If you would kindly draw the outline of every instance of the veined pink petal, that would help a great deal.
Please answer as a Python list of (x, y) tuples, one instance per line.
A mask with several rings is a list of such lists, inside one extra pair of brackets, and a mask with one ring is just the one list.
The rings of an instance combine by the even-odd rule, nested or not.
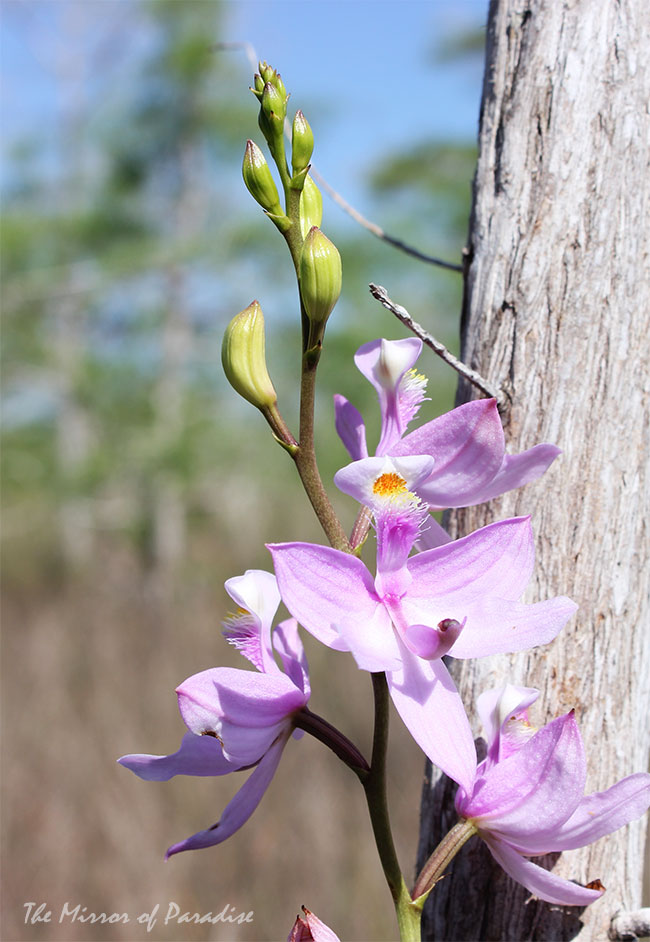
[(463, 788), (471, 790), (476, 769), (476, 754), (472, 735), (462, 702), (447, 669), (441, 660), (423, 661), (403, 647), (403, 667), (399, 670), (387, 675), (388, 686), (395, 706), (411, 734), (430, 760)]
[(359, 460), (368, 456), (365, 425), (359, 412), (345, 397), (339, 394), (334, 394), (335, 426), (338, 434), (353, 461)]
[(285, 673), (298, 688), (308, 697), (310, 693), (309, 671), (303, 645), (299, 635), (297, 622), (293, 617), (280, 623), (275, 629), (273, 636), (273, 645), (280, 657)]
[(502, 464), (504, 456), (504, 440), (503, 431), (495, 399), (469, 402), (409, 433), (390, 448), (391, 455), (428, 454), (434, 456), (436, 463), (431, 476), (418, 490), (419, 496), (434, 508), (457, 507), (474, 502), (474, 498), (494, 479)]
[(226, 807), (220, 821), (208, 829), (200, 831), (181, 842), (171, 846), (166, 853), (166, 859), (181, 851), (204, 848), (221, 843), (242, 827), (258, 806), (277, 768), (285, 745), (290, 734), (287, 729), (271, 746), (253, 772)]
[(332, 548), (306, 543), (286, 543), (267, 546), (272, 556), (283, 602), (302, 626), (324, 644), (337, 650), (350, 650), (339, 634), (338, 625), (344, 620), (364, 631), (364, 625), (372, 620), (379, 601), (374, 588), (373, 579), (363, 563), (357, 558)]
[(176, 775), (211, 776), (223, 775), (237, 770), (240, 766), (225, 758), (220, 742), (212, 736), (200, 736), (193, 733), (186, 733), (179, 749), (176, 753), (164, 756), (137, 754), (126, 755), (117, 760), (120, 764), (129, 769), (142, 779), (150, 781), (167, 781)]
[(551, 722), (540, 730), (517, 751), (504, 760), (490, 767), (476, 787), (471, 797), (461, 796), (457, 799), (457, 811), (464, 817), (476, 821), (482, 835), (488, 832), (495, 833), (503, 840), (519, 841), (542, 830), (557, 827), (571, 816), (581, 800), (586, 776), (586, 766), (582, 741), (572, 712)]
[(505, 455), (502, 465), (493, 479), (471, 502), (473, 504), (487, 501), (535, 480), (545, 473), (555, 459), (561, 454), (561, 450), (552, 444), (542, 443), (517, 455)]
[(530, 856), (579, 848), (615, 831), (643, 815), (650, 805), (650, 774), (638, 773), (625, 778), (606, 790), (583, 798), (574, 812), (565, 822), (551, 831), (531, 835), (512, 844), (522, 844), (521, 851)]
[(453, 657), (464, 659), (518, 651), (549, 643), (555, 638), (577, 609), (577, 605), (568, 597), (557, 597), (552, 599), (530, 604), (495, 598), (485, 598), (469, 603), (464, 611), (467, 621), (464, 631), (450, 652)]
[(534, 541), (529, 517), (519, 517), (491, 524), (460, 539), (409, 558), (408, 567), (414, 579), (408, 596), (415, 601), (458, 595), (464, 602), (473, 597), (492, 596), (515, 600), (521, 597), (532, 575), (534, 560)]
[(486, 837), (485, 841), (491, 853), (503, 869), (517, 882), (524, 886), (537, 897), (548, 902), (563, 905), (586, 906), (602, 896), (604, 890), (592, 890), (555, 875), (526, 859), (502, 841)]

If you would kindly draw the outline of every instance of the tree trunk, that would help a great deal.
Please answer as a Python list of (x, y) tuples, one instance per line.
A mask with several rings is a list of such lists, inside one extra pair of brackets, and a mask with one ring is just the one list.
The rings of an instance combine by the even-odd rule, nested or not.
[[(475, 725), (475, 699), (482, 690), (509, 682), (540, 688), (536, 726), (575, 707), (588, 758), (587, 792), (602, 790), (628, 774), (647, 770), (650, 669), (649, 637), (648, 472), (650, 330), (648, 326), (649, 290), (648, 58), (650, 19), (646, 0), (493, 0), (490, 6), (486, 64), (462, 326), (462, 358), (504, 391), (509, 400), (503, 416), (509, 451), (517, 452), (544, 440), (558, 444), (564, 452), (542, 480), (485, 505), (449, 514), (448, 525), (454, 537), (509, 516), (532, 514), (538, 556), (528, 602), (566, 593), (581, 606), (578, 613), (552, 645), (522, 654), (455, 663), (457, 683)], [(523, 940), (606, 939), (612, 915), (641, 905), (645, 822), (638, 822), (586, 848), (537, 861), (580, 884), (600, 878), (608, 893), (585, 910), (553, 907), (534, 899), (502, 872), (476, 837), (465, 846), (429, 899), (423, 937), (440, 940)], [(424, 785), (420, 865), (454, 821), (452, 783), (440, 778)], [(471, 389), (459, 389), (459, 403), (472, 397)]]

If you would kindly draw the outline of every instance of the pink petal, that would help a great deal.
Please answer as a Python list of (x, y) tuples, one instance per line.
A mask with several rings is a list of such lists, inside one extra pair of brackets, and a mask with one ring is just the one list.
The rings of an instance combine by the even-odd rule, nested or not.
[(327, 547), (304, 543), (287, 543), (267, 546), (272, 556), (283, 602), (300, 624), (324, 644), (338, 650), (349, 650), (347, 643), (341, 639), (338, 626), (344, 620), (363, 631), (363, 626), (372, 619), (379, 601), (374, 588), (372, 577), (361, 560), (348, 554)]
[(359, 668), (372, 672), (383, 672), (399, 669), (402, 663), (401, 650), (388, 613), (382, 605), (378, 605), (373, 616), (361, 625), (343, 618), (339, 624), (340, 637), (348, 646)]
[(464, 788), (471, 791), (476, 769), (476, 754), (472, 735), (462, 702), (447, 669), (441, 660), (426, 662), (404, 649), (402, 669), (387, 675), (388, 684), (393, 702), (403, 721), (418, 744), (433, 763)]
[(508, 684), (501, 688), (497, 688), (486, 691), (478, 696), (476, 703), (479, 716), (484, 730), (488, 748), (488, 755), (491, 760), (490, 764), (499, 760), (499, 746), (502, 727), (509, 717), (525, 711), (539, 697), (539, 691), (534, 688), (527, 688)]
[(571, 816), (581, 800), (586, 776), (586, 767), (582, 741), (572, 712), (549, 723), (518, 750), (506, 759), (490, 767), (476, 786), (472, 798), (460, 797), (456, 808), (463, 817), (477, 819), (482, 831), (490, 831), (509, 842), (520, 842), (537, 833), (558, 827)]
[(270, 675), (228, 668), (213, 668), (192, 676), (177, 688), (179, 709), (188, 729), (195, 733), (214, 732), (221, 739), (226, 757), (242, 766), (257, 762), (287, 723), (287, 718), (306, 703), (307, 697), (281, 671)]
[(166, 853), (166, 859), (181, 851), (204, 848), (221, 843), (242, 827), (258, 806), (276, 770), (289, 734), (286, 732), (274, 742), (255, 769), (225, 809), (219, 822), (206, 830), (200, 831), (181, 842), (171, 846)]
[(152, 781), (166, 781), (177, 775), (212, 776), (223, 775), (237, 770), (240, 766), (225, 758), (221, 744), (216, 738), (209, 736), (200, 736), (193, 733), (186, 733), (179, 749), (176, 753), (164, 756), (137, 754), (126, 755), (117, 760), (120, 764), (129, 769), (142, 779)]
[(467, 621), (465, 629), (450, 653), (454, 657), (464, 659), (518, 651), (549, 643), (555, 638), (577, 609), (577, 605), (567, 597), (558, 597), (529, 605), (513, 601), (489, 598), (468, 604), (464, 610)]
[(285, 674), (289, 677), (296, 687), (309, 696), (310, 692), (309, 674), (307, 661), (298, 630), (298, 625), (295, 619), (291, 618), (280, 623), (276, 628), (273, 635), (273, 644), (281, 659)]
[(554, 445), (542, 443), (517, 455), (506, 455), (501, 467), (491, 482), (476, 495), (472, 503), (480, 503), (494, 498), (537, 479), (547, 470), (555, 459), (561, 454), (561, 450)]
[(409, 560), (409, 570), (414, 578), (408, 597), (415, 600), (458, 596), (466, 602), (469, 598), (495, 595), (502, 599), (520, 599), (531, 577), (534, 563), (534, 541), (529, 517), (519, 517), (491, 524), (460, 539), (416, 555)]
[(453, 541), (451, 537), (432, 515), (431, 515), (423, 526), (419, 537), (416, 543), (416, 547), (420, 552), (439, 547)]
[(368, 456), (365, 425), (359, 411), (342, 395), (334, 394), (335, 426), (338, 434), (353, 461), (359, 460)]
[(584, 846), (617, 830), (643, 815), (650, 805), (650, 775), (646, 773), (637, 773), (620, 781), (606, 790), (583, 798), (571, 817), (549, 834), (533, 835), (523, 841), (525, 848), (522, 852), (532, 855), (569, 850)]
[(495, 400), (491, 399), (467, 403), (424, 425), (407, 435), (389, 449), (392, 455), (429, 454), (437, 460), (434, 470), (428, 481), (419, 488), (418, 495), (434, 508), (457, 507), (471, 503), (492, 481), (502, 465), (504, 454), (504, 440), (503, 431)]
[(358, 368), (376, 389), (380, 405), (382, 420), (381, 438), (375, 453), (381, 455), (387, 454), (405, 431), (403, 419), (399, 409), (398, 388), (403, 376), (415, 363), (422, 349), (422, 342), (416, 338), (405, 338), (397, 341), (377, 340), (364, 345), (356, 352), (355, 361)]
[(517, 882), (524, 886), (538, 898), (554, 904), (585, 906), (590, 904), (603, 895), (604, 890), (592, 890), (555, 875), (526, 859), (504, 842), (486, 836), (484, 840), (493, 856), (504, 870)]

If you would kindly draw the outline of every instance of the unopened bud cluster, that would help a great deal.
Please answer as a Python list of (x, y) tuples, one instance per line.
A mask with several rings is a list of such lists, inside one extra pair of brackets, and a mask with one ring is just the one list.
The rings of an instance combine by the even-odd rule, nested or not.
[[(314, 134), (302, 111), (296, 111), (292, 124), (290, 167), (285, 153), (284, 124), (286, 118), (288, 95), (280, 74), (265, 62), (260, 62), (251, 90), (260, 104), (259, 123), (282, 182), (284, 201), (271, 169), (260, 147), (251, 140), (247, 142), (243, 159), (242, 174), (247, 189), (285, 237), (290, 249), (298, 278), (303, 314), (309, 321), (310, 329), (304, 341), (306, 349), (317, 349), (321, 346), (325, 324), (341, 292), (342, 276), (340, 255), (335, 246), (321, 231), (323, 204), (321, 193), (309, 173), (314, 145)], [(263, 315), (259, 303), (255, 301), (231, 321), (224, 336), (222, 358), (227, 378), (240, 395), (259, 408), (266, 409), (276, 405), (277, 397), (266, 368)]]

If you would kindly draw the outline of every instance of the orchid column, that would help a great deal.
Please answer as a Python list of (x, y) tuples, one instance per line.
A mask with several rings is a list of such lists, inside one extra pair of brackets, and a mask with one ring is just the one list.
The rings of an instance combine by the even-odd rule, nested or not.
[[(647, 317), (650, 279), (640, 271), (649, 240), (647, 207), (650, 193), (642, 126), (634, 116), (642, 114), (650, 93), (647, 67), (638, 68), (641, 38), (648, 29), (647, 5), (639, 0), (605, 8), (586, 1), (563, 4), (540, 0), (524, 5), (502, 0), (491, 3), (479, 158), (468, 256), (462, 358), (508, 394), (511, 404), (503, 416), (508, 446), (518, 451), (541, 439), (556, 442), (564, 452), (540, 484), (476, 508), (453, 512), (448, 521), (453, 535), (462, 535), (497, 519), (530, 511), (537, 536), (536, 592), (559, 586), (579, 604), (579, 613), (551, 647), (495, 660), (463, 662), (455, 676), (466, 704), (487, 688), (509, 680), (541, 688), (548, 720), (574, 707), (587, 750), (589, 791), (599, 789), (636, 770), (647, 768), (650, 663), (647, 432), (649, 426), (647, 373), (650, 351)], [(569, 916), (536, 902), (502, 875), (487, 853), (471, 843), (456, 859), (453, 870), (432, 895), (426, 932), (437, 939), (532, 938), (565, 938), (579, 926), (577, 913)], [(605, 841), (563, 855), (552, 871), (580, 881), (610, 869), (605, 897), (579, 916), (585, 927), (577, 938), (606, 938), (613, 911), (639, 906), (643, 863), (644, 821)], [(424, 795), (422, 858), (454, 818), (450, 795), (442, 812), (436, 782)], [(462, 388), (459, 401), (470, 399), (470, 390)]]

